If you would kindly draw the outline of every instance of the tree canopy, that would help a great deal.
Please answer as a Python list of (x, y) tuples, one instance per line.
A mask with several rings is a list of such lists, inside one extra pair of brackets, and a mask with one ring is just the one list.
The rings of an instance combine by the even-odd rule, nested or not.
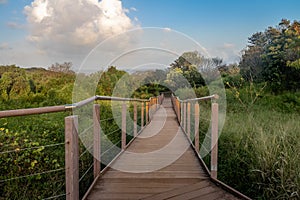
[(271, 87), (274, 91), (291, 90), (296, 90), (300, 88), (300, 78), (299, 80), (300, 72), (300, 21), (289, 22), (291, 21), (284, 19), (275, 27), (269, 27), (263, 32), (259, 32), (252, 35), (249, 39), (249, 44), (244, 52), (239, 66), (240, 66), (242, 74), (247, 80), (252, 80), (258, 82), (264, 81), (269, 82)]

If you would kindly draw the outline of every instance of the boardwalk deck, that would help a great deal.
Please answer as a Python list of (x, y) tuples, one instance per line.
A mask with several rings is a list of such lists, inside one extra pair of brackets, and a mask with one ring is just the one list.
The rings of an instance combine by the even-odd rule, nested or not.
[(196, 156), (189, 142), (180, 128), (176, 119), (175, 113), (172, 108), (170, 99), (166, 98), (161, 108), (155, 113), (151, 122), (126, 150), (98, 180), (87, 197), (88, 200), (119, 199), (201, 199), (239, 199), (213, 183), (208, 175), (203, 169), (199, 160)]

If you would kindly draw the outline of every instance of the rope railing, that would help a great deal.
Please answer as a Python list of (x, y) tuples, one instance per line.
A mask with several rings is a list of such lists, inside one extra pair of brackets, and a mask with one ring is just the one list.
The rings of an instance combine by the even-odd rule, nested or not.
[[(159, 107), (163, 100), (164, 96), (163, 94), (157, 97), (153, 97), (148, 100), (141, 99), (100, 96), (95, 96), (73, 104), (68, 105), (44, 107), (40, 108), (34, 108), (0, 111), (0, 118), (4, 118), (13, 117), (33, 115), (71, 111), (73, 111), (89, 104), (94, 103), (92, 121), (92, 125), (81, 131), (79, 131), (79, 126), (78, 122), (79, 116), (73, 115), (65, 117), (65, 141), (62, 143), (52, 144), (35, 147), (15, 149), (2, 152), (0, 154), (11, 153), (15, 152), (35, 149), (52, 147), (53, 148), (60, 145), (65, 145), (65, 166), (62, 168), (16, 177), (8, 178), (10, 179), (0, 180), (0, 183), (13, 180), (61, 171), (65, 170), (65, 193), (57, 195), (53, 194), (54, 195), (44, 199), (53, 199), (65, 196), (67, 200), (75, 200), (79, 199), (79, 184), (92, 170), (94, 179), (97, 179), (102, 172), (101, 165), (101, 157), (108, 153), (112, 147), (103, 150), (101, 147), (101, 134), (107, 137), (113, 134), (120, 134), (120, 140), (119, 142), (121, 151), (116, 157), (120, 155), (151, 120), (154, 113)], [(101, 107), (101, 104), (96, 104), (100, 101), (119, 101), (121, 104), (113, 108), (121, 110), (120, 115), (110, 118), (102, 119), (100, 111)], [(102, 131), (101, 123), (106, 123), (120, 118), (120, 128), (105, 134), (105, 130)], [(92, 152), (93, 162), (89, 166), (85, 165), (84, 166), (88, 167), (84, 172), (79, 167), (79, 160), (83, 159), (88, 152)], [(82, 150), (81, 155), (79, 152), (82, 148), (80, 145), (79, 138), (87, 136), (85, 135), (92, 136), (92, 145)], [(128, 112), (133, 112), (132, 121), (128, 120)], [(129, 141), (126, 141), (127, 136), (132, 135)], [(130, 127), (131, 131), (127, 131)], [(83, 174), (80, 176), (81, 171)]]
[[(172, 94), (171, 97), (173, 107), (177, 117), (179, 123), (182, 129), (187, 136), (198, 155), (200, 150), (199, 143), (199, 126), (200, 120), (205, 121), (209, 121), (211, 125), (211, 132), (210, 130), (211, 135), (207, 137), (210, 141), (211, 147), (210, 156), (211, 154), (210, 161), (210, 169), (209, 171), (205, 164), (206, 169), (212, 178), (217, 179), (218, 151), (218, 111), (219, 106), (217, 102), (213, 102), (211, 106), (211, 118), (210, 120), (206, 118), (200, 117), (199, 101), (209, 101), (207, 100), (215, 101), (220, 97), (217, 95), (212, 95), (204, 97), (182, 100)], [(193, 121), (194, 133), (191, 130), (191, 125)], [(193, 135), (194, 144), (191, 138), (192, 133)], [(204, 145), (201, 147), (207, 150)], [(192, 117), (194, 118), (192, 122)]]

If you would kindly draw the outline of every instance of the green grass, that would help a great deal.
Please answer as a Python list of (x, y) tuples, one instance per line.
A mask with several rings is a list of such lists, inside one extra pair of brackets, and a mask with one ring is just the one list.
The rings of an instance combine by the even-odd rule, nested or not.
[(299, 138), (300, 128), (300, 115), (297, 113), (284, 113), (273, 110), (268, 110), (262, 107), (252, 112), (228, 112), (226, 118), (226, 122), (219, 140), (219, 179), (230, 185), (253, 198), (258, 199), (300, 199), (300, 142)]

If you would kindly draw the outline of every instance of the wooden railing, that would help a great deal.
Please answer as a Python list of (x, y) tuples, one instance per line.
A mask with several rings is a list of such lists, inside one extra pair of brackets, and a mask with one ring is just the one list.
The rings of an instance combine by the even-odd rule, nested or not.
[[(95, 96), (74, 104), (61, 106), (55, 106), (36, 108), (13, 110), (0, 111), (0, 118), (33, 115), (58, 112), (73, 111), (89, 104), (94, 103), (93, 108), (93, 154), (94, 158), (93, 165), (93, 169), (94, 183), (104, 169), (101, 169), (101, 124), (100, 126), (101, 117), (100, 112), (101, 106), (95, 102), (99, 101), (118, 101), (122, 102), (121, 121), (121, 151), (113, 160), (121, 154), (150, 121), (155, 111), (158, 109), (164, 98), (163, 94), (157, 97), (153, 97), (148, 100), (127, 98), (123, 98), (103, 96)], [(77, 115), (72, 115), (65, 118), (65, 169), (66, 193), (65, 195), (67, 200), (79, 200), (79, 124)], [(127, 108), (127, 102), (133, 103), (133, 137), (131, 141), (127, 142), (126, 139), (127, 134), (126, 129), (127, 122), (126, 118)], [(137, 128), (138, 112), (138, 104), (140, 104), (140, 108), (141, 128), (139, 132)], [(107, 168), (113, 161), (106, 166)]]
[[(218, 95), (215, 95), (198, 98), (184, 100), (180, 100), (177, 96), (172, 95), (171, 98), (173, 107), (180, 125), (190, 141), (198, 155), (200, 158), (199, 152), (200, 148), (199, 147), (199, 122), (200, 116), (199, 101), (205, 101), (210, 100), (214, 101), (218, 99)], [(217, 179), (218, 154), (218, 118), (219, 106), (217, 102), (213, 102), (211, 106), (211, 137), (210, 135), (211, 141), (211, 148), (210, 171), (205, 164), (206, 169), (210, 174), (211, 178)], [(191, 138), (191, 118), (192, 114), (194, 117), (194, 134), (193, 132), (194, 140), (194, 144)], [(191, 106), (195, 106), (193, 107), (194, 113), (191, 113)]]

